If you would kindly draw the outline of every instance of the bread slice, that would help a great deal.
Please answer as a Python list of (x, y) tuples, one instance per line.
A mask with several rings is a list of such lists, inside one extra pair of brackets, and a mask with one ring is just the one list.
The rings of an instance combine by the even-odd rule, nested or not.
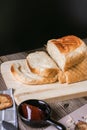
[(13, 104), (12, 97), (11, 99), (10, 95), (6, 94), (0, 94), (0, 110), (1, 110), (11, 107)]
[(27, 65), (26, 60), (23, 60), (19, 63), (15, 63), (11, 65), (11, 72), (14, 77), (16, 80), (22, 82), (20, 83), (29, 84), (27, 85), (32, 84), (37, 84), (35, 85), (40, 84), (46, 84), (56, 82), (58, 80), (58, 76), (56, 74), (55, 76), (51, 78), (51, 77), (46, 78), (42, 76), (40, 76), (37, 74), (32, 73)]
[(84, 60), (87, 55), (87, 47), (83, 40), (82, 40), (76, 36), (70, 35), (69, 36), (61, 37), (63, 38), (49, 40), (47, 43), (46, 50), (47, 48), (47, 51), (49, 54), (54, 60), (60, 68), (62, 71), (66, 71), (67, 70), (73, 66), (79, 63), (83, 60)]
[(44, 51), (36, 51), (34, 52), (33, 52), (29, 54), (28, 55), (26, 58), (27, 59), (27, 63), (29, 67), (32, 72), (41, 76), (48, 77), (53, 77), (58, 74), (58, 71), (59, 69), (55, 62), (51, 59), (53, 58), (49, 58), (51, 57)]
[(82, 62), (75, 66), (74, 66), (68, 70), (64, 72), (60, 70), (59, 74), (58, 75), (58, 79), (60, 83), (66, 83), (64, 82), (68, 83), (68, 84), (77, 82), (87, 80), (87, 58), (85, 58)]

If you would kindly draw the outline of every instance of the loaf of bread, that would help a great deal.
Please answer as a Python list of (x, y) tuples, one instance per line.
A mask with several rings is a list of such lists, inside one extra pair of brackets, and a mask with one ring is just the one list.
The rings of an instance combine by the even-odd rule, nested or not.
[(31, 72), (31, 71), (27, 65), (26, 59), (24, 60), (23, 60), (19, 63), (15, 63), (11, 65), (11, 71), (13, 75), (16, 79), (16, 80), (22, 82), (20, 83), (29, 84), (44, 84), (56, 82), (58, 79), (58, 75), (56, 75), (53, 77), (44, 77), (37, 74)]
[(11, 107), (13, 104), (12, 97), (11, 99), (10, 95), (6, 94), (0, 94), (0, 110), (1, 110)]
[(58, 74), (59, 69), (55, 62), (51, 59), (53, 58), (49, 58), (51, 57), (44, 51), (34, 51), (36, 52), (29, 53), (27, 57), (26, 56), (28, 67), (30, 68), (31, 72), (32, 72), (41, 76), (48, 77), (53, 77)]
[(47, 48), (47, 51), (49, 54), (57, 64), (62, 71), (66, 71), (67, 70), (73, 66), (79, 63), (84, 60), (87, 55), (87, 47), (83, 40), (82, 40), (76, 36), (70, 35), (68, 36), (66, 36), (61, 38), (49, 40), (47, 43), (46, 50)]
[(15, 63), (11, 65), (11, 71), (13, 75), (16, 79), (22, 83), (27, 84), (46, 84), (53, 83), (58, 81), (60, 83), (68, 83), (68, 84), (77, 82), (85, 80), (87, 80), (87, 46), (84, 41), (77, 37), (77, 36), (70, 35), (57, 39), (53, 39), (48, 41), (46, 47), (46, 51), (36, 51), (29, 53), (25, 59), (20, 62)]
[(60, 72), (58, 74), (58, 79), (60, 83), (68, 83), (68, 84), (77, 82), (87, 80), (87, 59), (86, 57), (83, 61), (76, 65), (72, 67), (66, 71), (64, 72), (60, 70)]

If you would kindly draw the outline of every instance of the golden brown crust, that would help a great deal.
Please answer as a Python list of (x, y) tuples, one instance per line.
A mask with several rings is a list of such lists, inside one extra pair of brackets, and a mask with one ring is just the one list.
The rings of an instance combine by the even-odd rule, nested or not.
[(87, 80), (87, 58), (85, 58), (82, 62), (77, 65), (76, 65), (68, 70), (64, 72), (60, 70), (59, 74), (58, 75), (58, 79), (60, 83), (66, 83), (64, 82), (68, 83), (68, 84), (77, 82)]
[(67, 59), (66, 66), (65, 64), (64, 71), (66, 71), (72, 67), (73, 66), (77, 65), (84, 60), (86, 56), (86, 52), (82, 53), (73, 58), (71, 58)]
[(75, 129), (76, 130), (87, 130), (87, 123), (83, 121), (80, 121), (76, 124)]
[(46, 68), (42, 71), (41, 72), (40, 68), (34, 68), (31, 66), (30, 65), (28, 60), (26, 59), (28, 67), (30, 68), (31, 72), (32, 72), (39, 75), (39, 76), (48, 77), (52, 78), (53, 77), (58, 74), (59, 70), (58, 66), (57, 68), (49, 68), (51, 69), (47, 68)]
[(60, 70), (58, 74), (58, 79), (59, 83), (65, 83), (66, 81), (65, 73), (61, 70)]
[(55, 76), (56, 75), (57, 75), (59, 70), (55, 68), (47, 69), (45, 69), (45, 70), (41, 72), (41, 70), (36, 68), (32, 68), (29, 64), (28, 62), (28, 65), (31, 71), (34, 73), (44, 77), (50, 77), (50, 78)]
[(56, 46), (60, 51), (60, 52), (65, 54), (72, 51), (80, 46), (83, 42), (81, 39), (76, 36), (70, 35), (69, 36), (65, 36), (61, 38), (51, 40), (52, 43), (56, 45)]
[[(36, 85), (40, 84), (44, 84), (56, 82), (58, 79), (58, 75), (56, 75), (53, 77), (49, 77), (47, 78), (39, 76), (41, 77), (36, 79), (31, 77), (33, 76), (32, 75), (29, 77), (27, 76), (28, 72), (27, 74), (22, 72), (21, 69), (20, 64), (19, 66), (15, 66), (14, 64), (12, 65), (11, 66), (11, 71), (14, 77), (19, 81), (24, 84), (29, 84), (27, 85), (32, 84), (36, 84)], [(35, 74), (34, 73), (34, 75), (35, 75)]]
[(11, 99), (10, 95), (6, 94), (0, 94), (0, 110), (1, 110), (11, 107), (13, 104), (12, 97)]
[(87, 80), (87, 57), (86, 59), (82, 61), (82, 62), (68, 70), (68, 71), (65, 72), (66, 80), (67, 83), (72, 83), (82, 81)]

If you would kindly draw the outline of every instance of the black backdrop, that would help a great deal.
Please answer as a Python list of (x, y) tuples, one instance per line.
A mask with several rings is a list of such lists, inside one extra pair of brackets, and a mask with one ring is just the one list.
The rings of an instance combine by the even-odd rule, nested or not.
[(44, 43), (45, 45), (48, 39), (54, 38), (63, 37), (61, 36), (73, 34), (83, 38), (87, 37), (87, 0), (3, 0), (1, 1), (0, 2), (0, 55), (17, 52), (20, 51), (29, 50), (37, 48), (44, 46)]

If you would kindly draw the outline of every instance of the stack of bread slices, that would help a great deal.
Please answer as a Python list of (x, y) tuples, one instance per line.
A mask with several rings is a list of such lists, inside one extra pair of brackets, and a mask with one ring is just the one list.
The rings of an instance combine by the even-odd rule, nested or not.
[(87, 80), (87, 46), (83, 40), (78, 37), (73, 35), (68, 35), (70, 36), (65, 36), (61, 38), (56, 39), (52, 39), (48, 41), (45, 47), (46, 47), (46, 51), (38, 51), (32, 52), (27, 55), (26, 59), (19, 63), (12, 64), (11, 67), (11, 71), (15, 78), (25, 84), (45, 84), (57, 82), (62, 83), (71, 83)]
[(15, 78), (25, 84), (46, 84), (56, 82), (58, 79), (58, 73), (59, 69), (57, 65), (56, 64), (45, 51), (34, 51), (36, 52), (29, 53), (25, 60), (22, 60), (19, 64), (18, 62), (14, 64), (12, 64), (11, 69), (11, 71)]

